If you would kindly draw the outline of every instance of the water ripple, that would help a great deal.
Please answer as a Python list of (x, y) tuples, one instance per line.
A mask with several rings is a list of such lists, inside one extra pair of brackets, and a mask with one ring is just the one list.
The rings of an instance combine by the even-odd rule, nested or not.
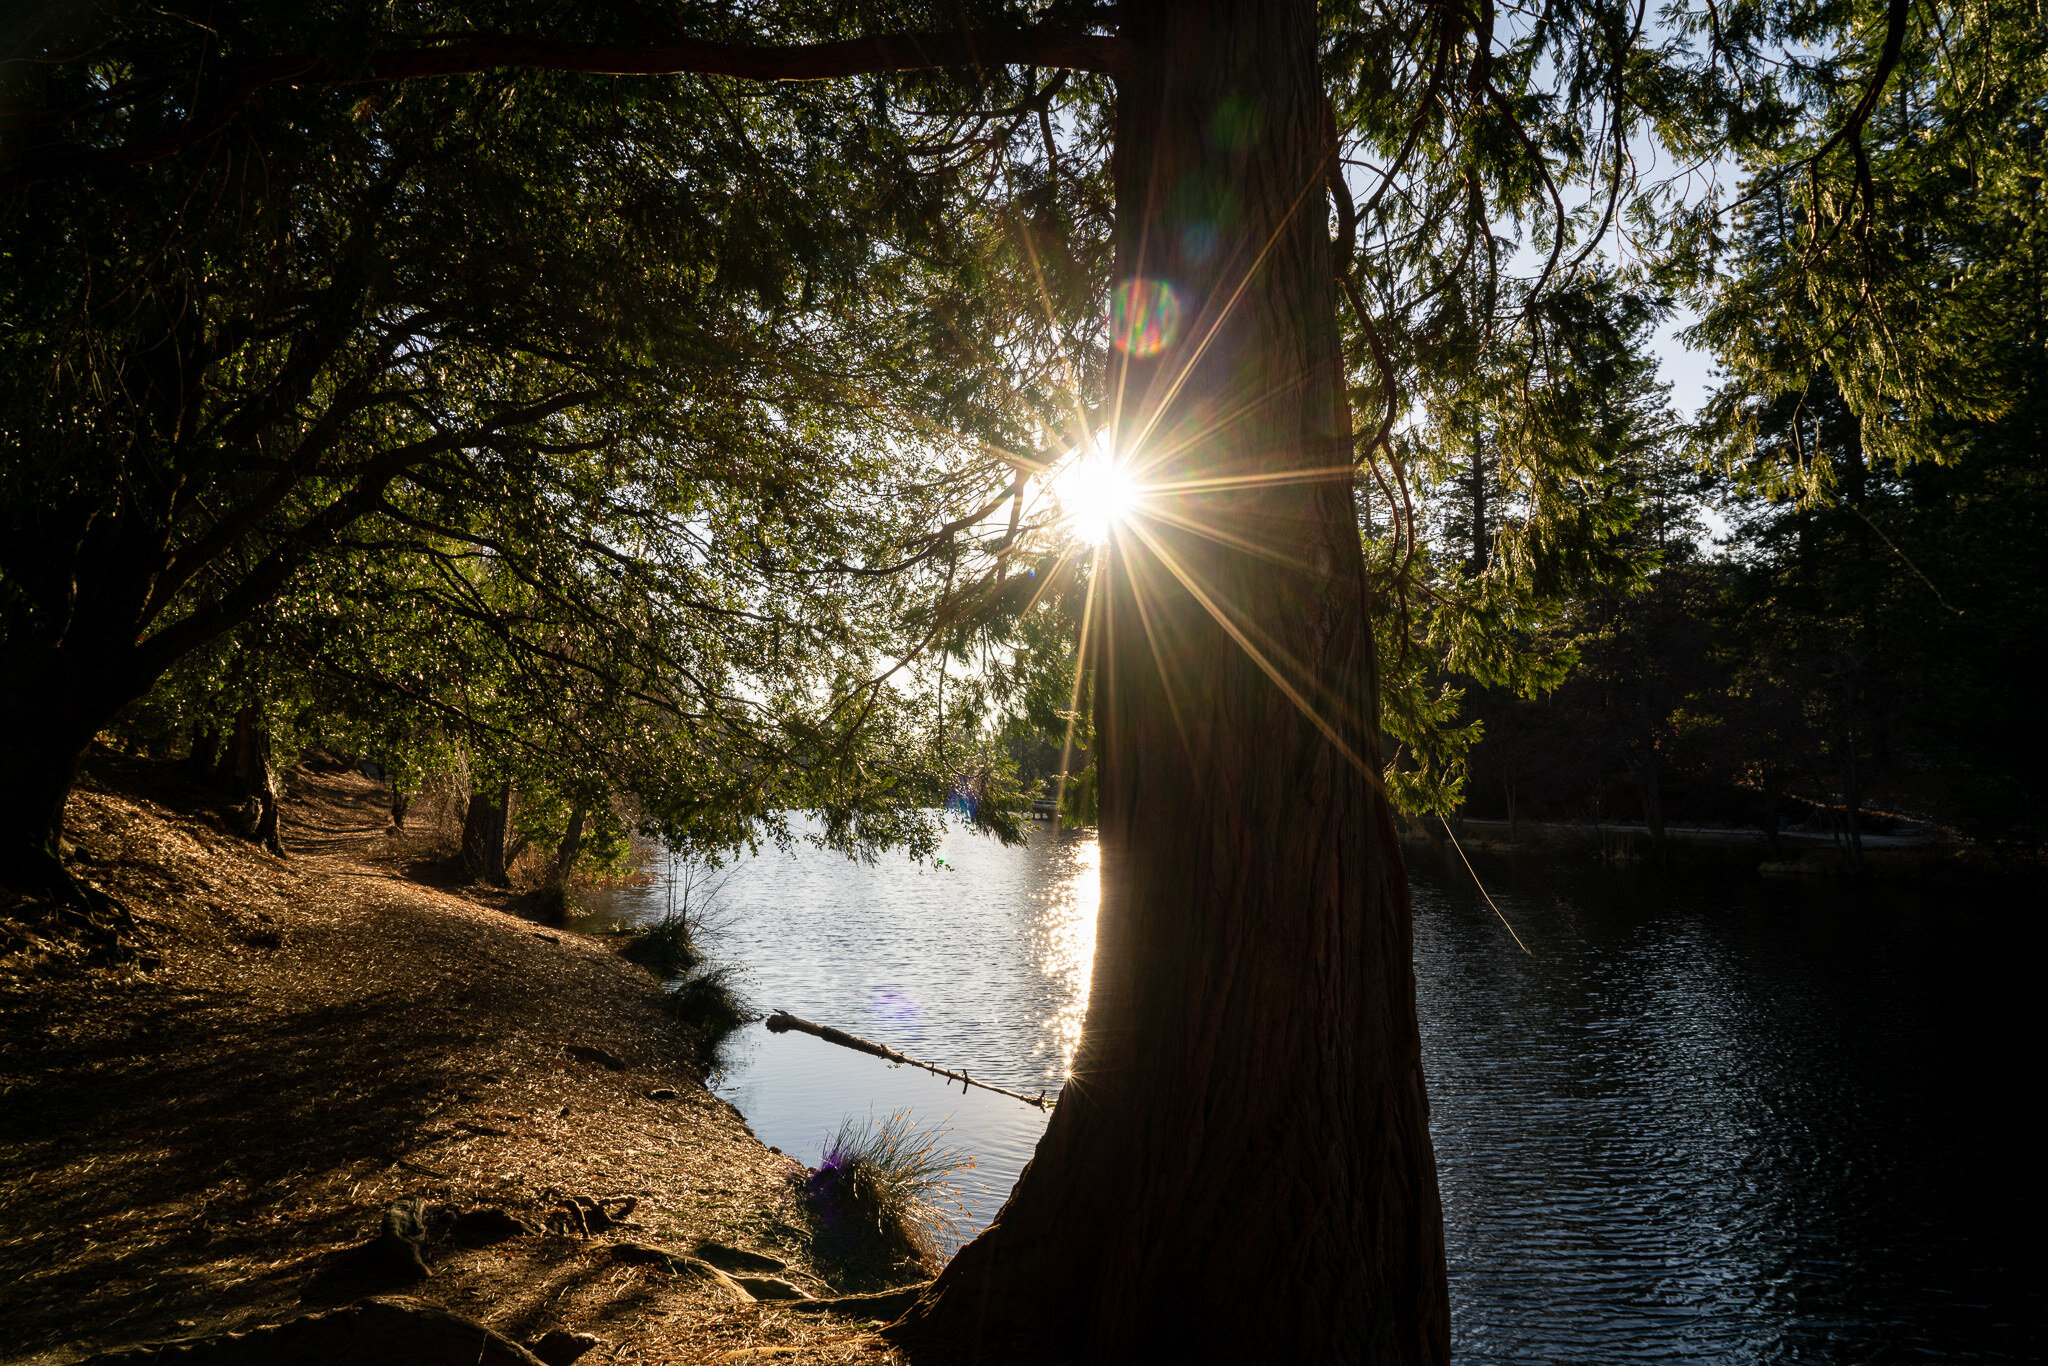
[[(1592, 867), (1480, 865), (1496, 898), (1536, 951), (1522, 956), (1463, 876), (1421, 858), (1414, 869), (1417, 980), (1449, 1249), (1456, 1360), (1470, 1364), (2018, 1362), (2042, 1359), (2042, 1194), (2030, 1102), (2038, 1087), (2040, 918), (2033, 908), (1905, 893), (1615, 874)], [(725, 955), (748, 966), (756, 999), (1016, 1089), (1058, 1088), (1078, 1034), (1092, 944), (1098, 855), (1092, 836), (1039, 832), (1022, 850), (956, 834), (938, 867), (775, 852), (741, 864), (728, 883)], [(809, 1161), (843, 1116), (911, 1109), (978, 1157), (982, 1198), (969, 1227), (991, 1216), (1044, 1129), (1038, 1111), (794, 1035), (743, 1034), (722, 1087), (766, 1141)]]

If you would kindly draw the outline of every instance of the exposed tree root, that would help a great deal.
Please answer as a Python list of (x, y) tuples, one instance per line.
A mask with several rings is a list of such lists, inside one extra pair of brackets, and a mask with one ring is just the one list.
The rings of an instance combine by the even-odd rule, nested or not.
[(354, 1366), (374, 1362), (390, 1366), (542, 1366), (541, 1360), (525, 1348), (471, 1320), (405, 1297), (379, 1296), (338, 1309), (294, 1319), (278, 1325), (187, 1340), (137, 1345), (91, 1357), (83, 1366), (171, 1366), (272, 1366), (283, 1361), (299, 1366)]

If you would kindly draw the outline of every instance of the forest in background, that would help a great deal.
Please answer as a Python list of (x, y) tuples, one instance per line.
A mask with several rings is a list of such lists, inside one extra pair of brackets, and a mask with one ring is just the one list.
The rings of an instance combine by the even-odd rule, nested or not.
[[(1439, 808), (1478, 818), (1642, 824), (1660, 841), (1667, 824), (1810, 830), (1856, 841), (1860, 833), (1944, 833), (2034, 851), (2048, 833), (2048, 734), (2036, 702), (2048, 647), (2048, 448), (2043, 427), (2048, 321), (2044, 316), (2040, 43), (1971, 9), (1953, 29), (1925, 30), (1899, 45), (1889, 87), (1864, 103), (1857, 152), (1869, 181), (1829, 209), (1800, 158), (1841, 138), (1824, 123), (1769, 162), (1747, 164), (1720, 233), (1720, 266), (1662, 273), (1672, 292), (1634, 318), (1594, 397), (1601, 471), (1578, 496), (1612, 519), (1596, 535), (1607, 561), (1565, 583), (1544, 585), (1524, 544), (1546, 513), (1542, 463), (1530, 458), (1525, 404), (1482, 392), (1434, 411), (1411, 450), (1433, 539), (1427, 551), (1444, 599), (1513, 602), (1494, 622), (1514, 644), (1478, 664), (1454, 648), (1430, 657), (1435, 682), (1463, 694), (1451, 732), (1471, 745)], [(1716, 386), (1691, 421), (1673, 412), (1647, 336), (1673, 297), (1699, 310), (1686, 338), (1717, 361)], [(1873, 268), (1911, 290), (1890, 294), (1867, 283)]]
[[(1639, 338), (1618, 382), (1604, 392), (1622, 436), (1608, 477), (1633, 518), (1616, 539), (1625, 572), (1547, 604), (1522, 647), (1569, 662), (1537, 679), (1447, 673), (1466, 692), (1460, 714), (1475, 734), (1458, 810), (1473, 817), (1643, 824), (1660, 840), (1666, 823), (1829, 833), (1948, 833), (2017, 849), (2038, 849), (2048, 825), (2038, 683), (2048, 662), (2048, 448), (2043, 427), (2044, 340), (2040, 123), (2010, 124), (2011, 142), (1958, 155), (1960, 123), (1981, 112), (1948, 110), (1908, 73), (1874, 115), (1868, 155), (1894, 216), (1895, 245), (1962, 316), (1902, 342), (1934, 365), (1959, 366), (1988, 403), (1933, 413), (1911, 455), (1873, 446), (1831, 363), (1799, 371), (1788, 328), (1753, 310), (1755, 288), (1792, 270), (1800, 197), (1763, 177), (1733, 236), (1730, 277), (1717, 283), (1691, 339), (1712, 346), (1727, 369), (1693, 422), (1678, 418)], [(1425, 459), (1442, 575), (1469, 586), (1499, 574), (1496, 544), (1523, 513), (1511, 443), (1471, 411), (1463, 449), (1454, 422)]]

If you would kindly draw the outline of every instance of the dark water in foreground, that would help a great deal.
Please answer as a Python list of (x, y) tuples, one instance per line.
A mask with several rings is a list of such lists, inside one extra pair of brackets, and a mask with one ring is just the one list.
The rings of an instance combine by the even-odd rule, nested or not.
[[(2044, 1346), (2040, 1105), (2041, 909), (1992, 896), (1608, 872), (1595, 866), (1483, 863), (1480, 870), (1536, 956), (1523, 957), (1465, 881), (1423, 855), (1414, 860), (1418, 986), (1448, 1239), (1456, 1360), (1465, 1363), (2040, 1361)], [(814, 852), (767, 855), (738, 867), (726, 886), (723, 954), (749, 966), (755, 999), (1019, 1089), (1057, 1086), (1083, 1006), (1095, 894), (1093, 837), (1039, 833), (1025, 850), (956, 835), (940, 869), (893, 861), (867, 868)], [(723, 1086), (765, 1140), (811, 1163), (841, 1117), (909, 1109), (979, 1161), (971, 1180), (991, 1194), (964, 1222), (984, 1224), (1044, 1127), (1030, 1108), (796, 1036), (754, 1030), (737, 1040)], [(614, 902), (614, 913), (659, 912), (659, 893)]]
[(1491, 915), (1440, 869), (1416, 868), (1418, 967), (1433, 1123), (1444, 1196), (1459, 1360), (1471, 1362), (1921, 1362), (2038, 1360), (2044, 1344), (2039, 1153), (2041, 917), (2037, 908), (1798, 882), (1702, 882), (1526, 864), (1481, 866), (1538, 957), (1504, 955)]

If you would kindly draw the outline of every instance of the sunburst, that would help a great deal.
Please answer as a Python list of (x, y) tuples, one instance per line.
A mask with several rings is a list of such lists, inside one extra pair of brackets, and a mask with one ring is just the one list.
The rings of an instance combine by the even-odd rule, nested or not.
[(1108, 542), (1112, 529), (1136, 510), (1140, 494), (1139, 478), (1132, 464), (1103, 440), (1099, 440), (1070, 454), (1051, 475), (1051, 491), (1064, 522), (1078, 539), (1093, 547)]

